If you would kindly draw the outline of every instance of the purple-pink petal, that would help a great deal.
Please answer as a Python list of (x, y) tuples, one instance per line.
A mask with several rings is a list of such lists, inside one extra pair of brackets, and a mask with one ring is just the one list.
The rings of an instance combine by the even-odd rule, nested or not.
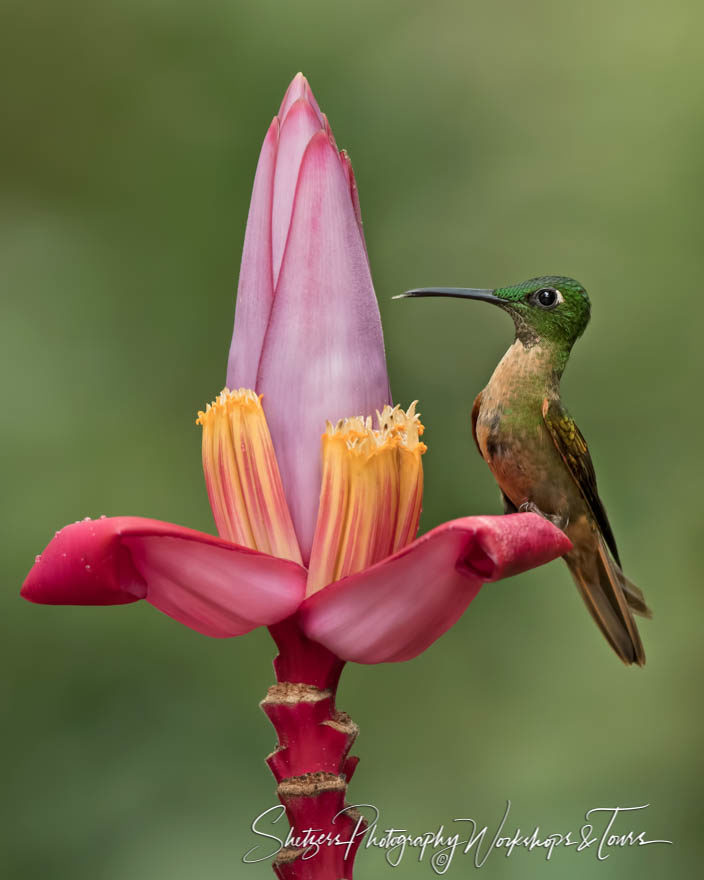
[(321, 123), (310, 103), (303, 99), (299, 99), (291, 107), (281, 127), (274, 180), (272, 211), (272, 256), (274, 287), (276, 288), (290, 227), (293, 204), (302, 159), (308, 145), (315, 133), (322, 130)]
[(309, 103), (316, 114), (320, 122), (320, 127), (323, 127), (323, 122), (324, 114), (322, 114), (306, 78), (300, 71), (292, 80), (285, 94), (280, 107), (278, 115), (282, 123), (285, 119), (290, 109), (295, 102), (301, 99), (305, 100)]
[(365, 251), (350, 194), (349, 180), (338, 154), (323, 131), (313, 137), (303, 157), (295, 198), (291, 226), (261, 359), (257, 384), (271, 431), (284, 486), (304, 561), (308, 560), (315, 527), (321, 478), (320, 439), (326, 423), (344, 417), (373, 414), (390, 400), (380, 318)]
[(570, 541), (562, 532), (542, 517), (531, 513), (505, 516), (468, 517), (448, 522), (429, 532), (401, 551), (370, 568), (330, 585), (307, 599), (299, 612), (304, 632), (345, 660), (363, 663), (395, 662), (411, 659), (425, 650), (458, 620), (485, 582), (521, 572), (557, 558), (572, 549)]
[(340, 157), (348, 182), (350, 190), (350, 194), (356, 218), (366, 253), (366, 242), (364, 237), (361, 212), (357, 185), (351, 161), (347, 152), (343, 149), (340, 153)]
[(245, 236), (240, 270), (233, 337), (228, 359), (227, 384), (229, 388), (254, 388), (265, 333), (272, 307), (274, 287), (272, 269), (272, 237), (271, 212), (279, 130), (279, 122), (275, 117), (264, 140), (256, 171)]
[(212, 536), (176, 525), (139, 517), (115, 517), (80, 522), (66, 527), (57, 533), (28, 574), (21, 592), (25, 599), (36, 603), (95, 605), (122, 604), (144, 599), (166, 614), (195, 630), (213, 637), (227, 637), (241, 635), (258, 626), (271, 624), (290, 616), (300, 604), (305, 591), (306, 571), (297, 564), (260, 553)]

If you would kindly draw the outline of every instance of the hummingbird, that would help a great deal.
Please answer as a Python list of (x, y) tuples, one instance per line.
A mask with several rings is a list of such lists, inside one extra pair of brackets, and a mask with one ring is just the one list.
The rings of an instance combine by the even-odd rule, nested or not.
[(484, 388), (475, 399), (471, 415), (472, 434), (477, 447), (501, 490), (505, 513), (537, 512), (568, 534), (574, 548), (563, 557), (592, 616), (613, 650), (625, 664), (645, 665), (645, 654), (633, 614), (652, 616), (641, 591), (623, 573), (615, 538), (597, 489), (595, 471), (585, 439), (560, 399), (560, 381), (574, 344), (586, 329), (590, 316), (590, 300), (584, 287), (574, 279), (561, 276), (543, 276), (498, 289), (428, 288), (409, 290), (395, 298), (439, 296), (474, 300), (494, 304), (512, 316), (516, 336)]

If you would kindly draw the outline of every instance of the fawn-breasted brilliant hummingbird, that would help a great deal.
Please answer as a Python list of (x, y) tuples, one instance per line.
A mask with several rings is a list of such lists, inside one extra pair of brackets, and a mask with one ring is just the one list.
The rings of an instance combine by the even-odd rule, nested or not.
[(645, 664), (645, 654), (632, 613), (652, 616), (641, 591), (623, 575), (615, 539), (597, 489), (595, 472), (584, 437), (561, 402), (560, 381), (573, 345), (588, 325), (591, 305), (586, 291), (575, 279), (559, 276), (544, 276), (506, 287), (494, 289), (428, 288), (409, 290), (399, 297), (445, 296), (477, 300), (495, 304), (511, 315), (515, 325), (515, 340), (497, 366), (486, 387), (476, 396), (471, 416), (473, 437), (480, 453), (486, 461), (502, 492), (505, 512), (534, 511), (548, 518), (568, 535), (574, 548), (564, 557), (588, 609), (612, 648), (626, 664)]

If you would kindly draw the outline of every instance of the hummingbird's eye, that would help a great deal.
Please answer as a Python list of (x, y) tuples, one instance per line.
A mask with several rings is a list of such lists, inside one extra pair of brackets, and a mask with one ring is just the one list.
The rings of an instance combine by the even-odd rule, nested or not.
[(557, 290), (553, 288), (542, 288), (534, 293), (531, 298), (534, 304), (546, 309), (552, 309), (563, 301), (562, 294)]

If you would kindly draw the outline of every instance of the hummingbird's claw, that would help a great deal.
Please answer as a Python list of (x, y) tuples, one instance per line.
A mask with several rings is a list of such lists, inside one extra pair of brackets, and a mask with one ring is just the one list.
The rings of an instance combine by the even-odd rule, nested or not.
[(518, 509), (521, 513), (529, 512), (536, 513), (550, 522), (564, 532), (569, 523), (569, 513), (565, 512), (556, 514), (549, 514), (543, 511), (532, 501), (525, 501)]

